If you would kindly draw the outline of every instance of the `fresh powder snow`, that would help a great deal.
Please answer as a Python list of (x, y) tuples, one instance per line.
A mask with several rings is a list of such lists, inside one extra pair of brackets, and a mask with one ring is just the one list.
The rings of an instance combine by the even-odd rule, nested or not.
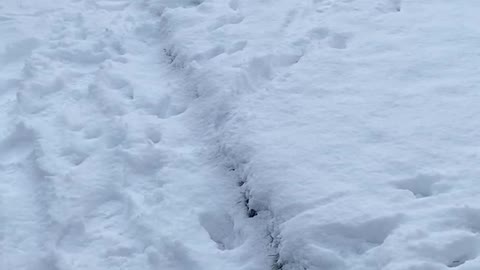
[(0, 270), (460, 270), (480, 270), (480, 157), (480, 2), (469, 0), (23, 0), (0, 0)]

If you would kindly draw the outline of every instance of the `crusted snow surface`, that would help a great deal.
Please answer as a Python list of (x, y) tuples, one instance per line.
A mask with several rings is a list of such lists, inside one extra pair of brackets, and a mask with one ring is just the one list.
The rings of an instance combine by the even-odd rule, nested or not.
[(277, 256), (274, 267), (286, 270), (314, 269), (323, 270), (369, 270), (373, 269), (404, 270), (479, 269), (480, 236), (479, 165), (479, 68), (480, 56), (478, 20), (479, 2), (463, 0), (347, 0), (262, 0), (206, 0), (179, 5), (152, 1), (162, 13), (162, 27), (170, 43), (169, 50), (174, 63), (184, 69), (204, 105), (203, 119), (212, 143), (219, 143), (219, 151), (235, 170), (247, 191), (249, 208), (255, 213), (270, 212), (272, 217), (271, 235)]

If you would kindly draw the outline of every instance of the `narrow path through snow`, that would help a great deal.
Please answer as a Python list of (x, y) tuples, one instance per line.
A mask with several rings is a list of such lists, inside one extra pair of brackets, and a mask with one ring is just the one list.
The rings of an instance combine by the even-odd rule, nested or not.
[(249, 219), (243, 204), (243, 196), (232, 175), (223, 166), (215, 164), (212, 151), (190, 126), (195, 124), (195, 96), (184, 86), (183, 79), (169, 66), (157, 34), (157, 19), (142, 6), (141, 1), (112, 0), (42, 1), (9, 1), (0, 4), (1, 55), (0, 96), (1, 112), (0, 155), (0, 268), (21, 270), (114, 269), (268, 269), (270, 262), (267, 249), (266, 218), (261, 216)]

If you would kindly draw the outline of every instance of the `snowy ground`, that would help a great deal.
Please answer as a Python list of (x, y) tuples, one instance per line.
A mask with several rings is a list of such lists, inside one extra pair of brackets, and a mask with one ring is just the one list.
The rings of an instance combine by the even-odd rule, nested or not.
[(478, 179), (480, 172), (479, 84), (480, 42), (479, 18), (480, 2), (439, 0), (229, 0), (2, 0), (0, 10), (0, 269), (38, 270), (99, 269), (244, 270), (440, 270), (445, 269), (476, 270), (480, 268), (480, 208)]
[(195, 123), (194, 95), (184, 87), (184, 79), (170, 68), (160, 40), (156, 37), (156, 17), (140, 4), (127, 1), (22, 1), (13, 1), (2, 3), (0, 29), (2, 36), (1, 112), (0, 173), (0, 269), (54, 270), (83, 269), (87, 270), (130, 269), (266, 269), (271, 262), (267, 247), (266, 218), (247, 219), (241, 188), (237, 186), (235, 178), (223, 165), (212, 162), (213, 153), (190, 127)]

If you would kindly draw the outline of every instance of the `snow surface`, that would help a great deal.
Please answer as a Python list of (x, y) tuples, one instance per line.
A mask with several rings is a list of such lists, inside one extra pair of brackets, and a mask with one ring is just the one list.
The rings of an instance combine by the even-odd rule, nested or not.
[(480, 270), (480, 188), (476, 181), (480, 175), (479, 92), (480, 34), (478, 14), (480, 2), (463, 0), (228, 0), (23, 0), (2, 0), (0, 7), (0, 269), (52, 270), (89, 269), (255, 270), (260, 269), (307, 270)]
[(266, 216), (248, 220), (244, 206), (242, 191), (229, 171), (213, 162), (213, 152), (189, 126), (194, 125), (195, 111), (194, 96), (184, 86), (185, 79), (168, 65), (155, 25), (158, 19), (141, 2), (117, 1), (43, 1), (13, 1), (2, 4), (1, 19), (2, 47), (2, 73), (0, 165), (0, 269), (31, 270), (179, 269), (267, 269), (271, 263), (266, 235)]

